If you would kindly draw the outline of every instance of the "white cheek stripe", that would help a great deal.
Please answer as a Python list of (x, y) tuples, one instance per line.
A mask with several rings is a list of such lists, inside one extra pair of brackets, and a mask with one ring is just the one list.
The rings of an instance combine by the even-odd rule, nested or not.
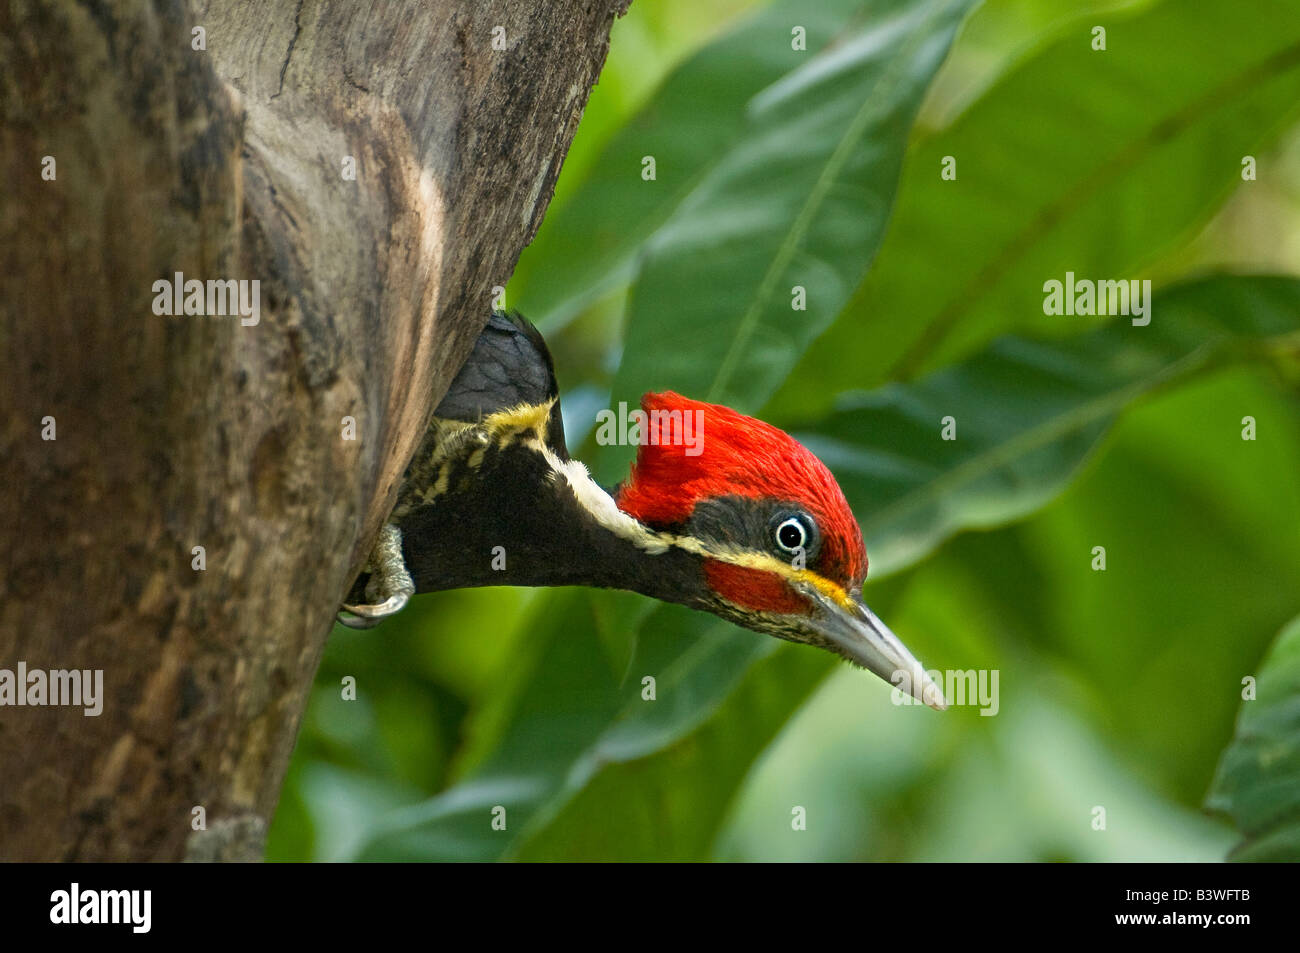
[(602, 526), (621, 538), (626, 539), (650, 554), (663, 554), (674, 541), (671, 536), (654, 532), (634, 518), (619, 509), (614, 499), (592, 479), (585, 465), (575, 460), (561, 461), (544, 444), (541, 449), (551, 467), (567, 481), (579, 503)]
[(672, 543), (672, 537), (655, 532), (619, 509), (613, 498), (592, 479), (585, 465), (576, 460), (562, 461), (545, 442), (545, 431), (554, 400), (539, 405), (523, 405), (492, 414), (482, 422), (484, 429), (499, 446), (504, 446), (517, 436), (524, 446), (542, 455), (555, 478), (562, 478), (568, 483), (578, 502), (602, 527), (651, 554), (660, 554), (667, 551)]

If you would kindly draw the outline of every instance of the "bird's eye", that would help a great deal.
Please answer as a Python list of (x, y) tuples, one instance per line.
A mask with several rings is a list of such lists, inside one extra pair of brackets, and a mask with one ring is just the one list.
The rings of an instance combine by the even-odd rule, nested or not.
[(782, 521), (776, 526), (774, 535), (777, 544), (784, 552), (795, 553), (806, 549), (809, 536), (808, 529), (800, 518), (792, 516)]

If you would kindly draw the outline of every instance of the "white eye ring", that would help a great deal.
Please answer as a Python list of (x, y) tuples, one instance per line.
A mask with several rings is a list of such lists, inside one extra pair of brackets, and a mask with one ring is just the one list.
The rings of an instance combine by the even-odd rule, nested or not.
[[(808, 531), (801, 520), (796, 517), (790, 517), (779, 524), (775, 529), (774, 536), (777, 546), (787, 553), (797, 553), (805, 548), (808, 541)], [(797, 534), (797, 541), (793, 540), (793, 535), (788, 532), (792, 528)], [(792, 538), (787, 542), (787, 535)]]

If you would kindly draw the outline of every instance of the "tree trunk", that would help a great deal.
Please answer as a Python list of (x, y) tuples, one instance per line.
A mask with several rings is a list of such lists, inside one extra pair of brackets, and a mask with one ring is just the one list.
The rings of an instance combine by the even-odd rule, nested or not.
[[(12, 672), (0, 716), (0, 860), (256, 859), (333, 617), (388, 512), (431, 409), (450, 382), (543, 214), (571, 137), (606, 54), (610, 25), (627, 0), (509, 0), (306, 3), (0, 0), (0, 469), (0, 669)], [(154, 283), (183, 279), (259, 281), (258, 312), (163, 315), (176, 299)], [(102, 670), (102, 713), (37, 703), (32, 670)], [(194, 306), (221, 312), (207, 285)]]

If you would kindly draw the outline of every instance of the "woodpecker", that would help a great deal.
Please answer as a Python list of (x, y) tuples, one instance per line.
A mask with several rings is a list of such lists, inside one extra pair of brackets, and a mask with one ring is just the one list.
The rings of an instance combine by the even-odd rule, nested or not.
[[(947, 707), (941, 692), (902, 643), (861, 600), (868, 562), (860, 529), (833, 475), (810, 451), (779, 429), (725, 407), (689, 399), (672, 392), (648, 393), (640, 401), (645, 422), (629, 478), (608, 492), (567, 451), (552, 358), (540, 332), (518, 314), (494, 312), (441, 403), (402, 481), (397, 504), (338, 617), (347, 626), (367, 629), (403, 608), (413, 594), (480, 586), (589, 586), (620, 589), (709, 612), (754, 631), (826, 649), (870, 671), (937, 710)], [(689, 442), (680, 438), (687, 418), (696, 423)]]

